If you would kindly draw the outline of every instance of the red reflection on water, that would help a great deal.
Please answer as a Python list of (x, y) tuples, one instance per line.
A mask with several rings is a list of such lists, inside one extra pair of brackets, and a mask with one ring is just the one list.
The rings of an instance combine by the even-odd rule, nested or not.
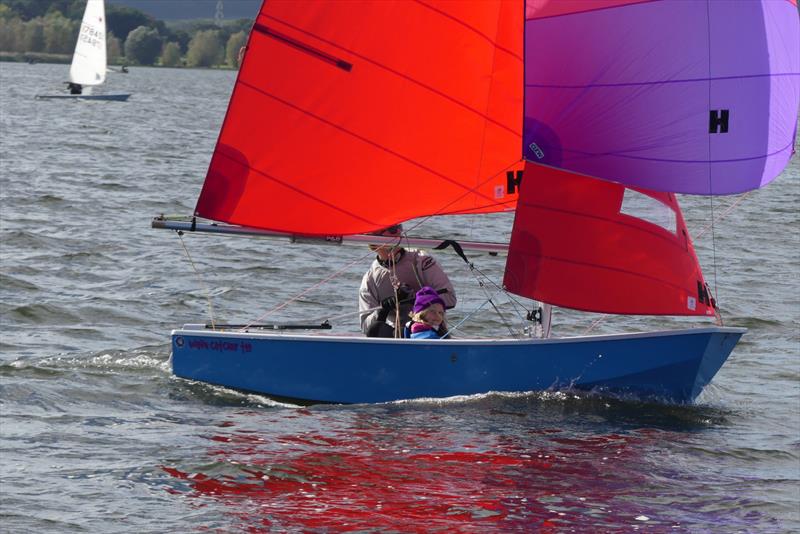
[(315, 432), (265, 437), (264, 433), (245, 431), (205, 437), (218, 445), (207, 452), (215, 461), (200, 473), (163, 465), (163, 470), (180, 482), (168, 491), (198, 498), (212, 498), (226, 505), (250, 529), (320, 529), (330, 531), (366, 529), (408, 532), (496, 532), (514, 530), (554, 531), (587, 524), (597, 528), (606, 522), (604, 509), (618, 492), (620, 477), (628, 477), (624, 483), (628, 489), (637, 482), (605, 462), (612, 461), (627, 450), (632, 437), (615, 435), (578, 439), (559, 436), (556, 431), (529, 431), (546, 446), (543, 450), (525, 450), (519, 437), (494, 436), (492, 444), (451, 444), (447, 436), (431, 431), (409, 433), (359, 428), (326, 435)]

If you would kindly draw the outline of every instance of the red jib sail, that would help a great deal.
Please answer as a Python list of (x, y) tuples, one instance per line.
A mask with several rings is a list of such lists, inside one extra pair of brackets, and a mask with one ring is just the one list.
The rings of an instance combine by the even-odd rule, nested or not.
[(523, 10), (517, 2), (449, 2), (445, 3), (352, 1), (344, 2), (265, 1), (256, 20), (196, 211), (197, 216), (256, 228), (315, 235), (362, 233), (423, 215), (492, 212), (515, 208), (516, 193), (509, 194), (507, 172), (521, 168)]
[(513, 293), (559, 306), (586, 311), (622, 314), (672, 315), (714, 315), (713, 306), (680, 209), (674, 194), (631, 188), (528, 162), (525, 168), (510, 245), (504, 280), (505, 287)]

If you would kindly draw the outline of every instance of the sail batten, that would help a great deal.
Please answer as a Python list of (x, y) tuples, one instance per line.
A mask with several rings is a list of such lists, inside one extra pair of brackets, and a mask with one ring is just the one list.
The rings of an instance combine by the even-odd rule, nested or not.
[(253, 30), (281, 41), (300, 50), (304, 51), (347, 71), (352, 70), (352, 64), (341, 59), (323, 52), (307, 44), (288, 37), (262, 24), (256, 22), (253, 27)]

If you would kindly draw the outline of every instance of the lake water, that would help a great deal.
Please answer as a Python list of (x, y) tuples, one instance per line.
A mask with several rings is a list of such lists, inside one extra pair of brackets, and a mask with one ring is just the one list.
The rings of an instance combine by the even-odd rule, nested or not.
[[(798, 160), (770, 186), (750, 194), (720, 219), (737, 198), (682, 198), (686, 217), (708, 280), (716, 292), (726, 324), (750, 330), (695, 406), (673, 406), (556, 392), (413, 401), (376, 405), (298, 407), (171, 377), (168, 333), (178, 325), (209, 320), (209, 295), (216, 319), (227, 321), (323, 319), (354, 311), (357, 285), (369, 259), (360, 247), (313, 247), (245, 238), (177, 234), (149, 228), (156, 214), (190, 214), (201, 186), (234, 81), (234, 72), (132, 68), (129, 75), (111, 73), (107, 90), (134, 93), (127, 103), (36, 101), (33, 95), (60, 90), (67, 66), (1, 63), (0, 68), (0, 321), (0, 532), (343, 532), (795, 532), (800, 530), (800, 171)], [(555, 335), (673, 327), (688, 320), (599, 316), (556, 311)], [(508, 214), (487, 220), (437, 221), (419, 233), (489, 239), (509, 229)], [(473, 277), (454, 254), (438, 253), (460, 293), (457, 317), (483, 303)], [(268, 313), (338, 269), (343, 275), (276, 313)], [(503, 258), (474, 257), (475, 265), (499, 282)], [(479, 335), (502, 331), (502, 324), (485, 311), (474, 329)], [(333, 321), (338, 331), (357, 331), (355, 315)], [(712, 206), (716, 217), (713, 233), (707, 230)]]

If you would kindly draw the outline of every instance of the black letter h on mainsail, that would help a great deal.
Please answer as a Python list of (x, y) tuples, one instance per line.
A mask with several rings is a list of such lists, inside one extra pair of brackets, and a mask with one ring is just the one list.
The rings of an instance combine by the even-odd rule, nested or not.
[(507, 194), (514, 194), (516, 190), (520, 185), (522, 180), (523, 171), (519, 170), (516, 173), (516, 178), (513, 171), (506, 171), (507, 181)]

